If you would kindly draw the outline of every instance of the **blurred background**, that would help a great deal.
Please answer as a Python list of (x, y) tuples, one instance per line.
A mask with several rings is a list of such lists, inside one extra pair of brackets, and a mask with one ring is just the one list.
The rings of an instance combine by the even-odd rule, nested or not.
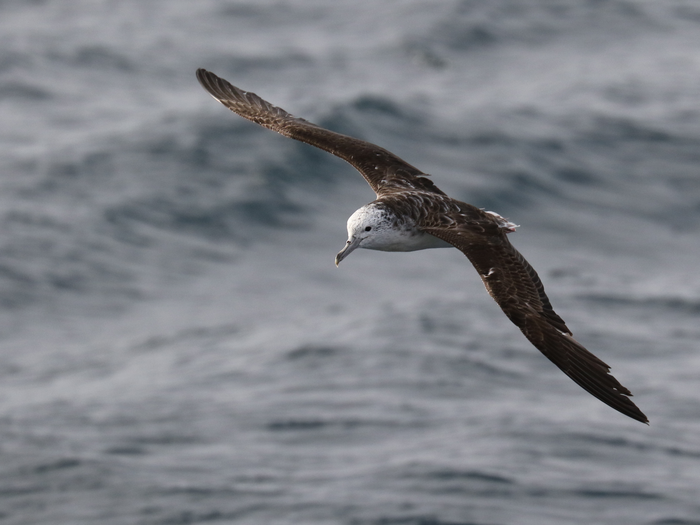
[[(692, 0), (443, 0), (199, 0), (1, 0), (0, 13), (0, 524), (334, 524), (365, 525), (622, 524), (688, 525), (700, 523), (700, 408), (698, 401), (700, 314), (700, 5)], [(336, 270), (332, 261), (346, 240), (346, 217), (375, 196), (356, 171), (334, 157), (246, 122), (216, 103), (194, 79), (201, 66), (311, 122), (377, 143), (425, 171), (451, 196), (499, 213), (522, 226), (510, 239), (539, 272), (554, 306), (581, 342), (608, 364), (652, 422), (649, 428), (617, 413), (580, 389), (531, 346), (491, 300), (467, 259), (455, 249), (409, 253), (356, 252)]]

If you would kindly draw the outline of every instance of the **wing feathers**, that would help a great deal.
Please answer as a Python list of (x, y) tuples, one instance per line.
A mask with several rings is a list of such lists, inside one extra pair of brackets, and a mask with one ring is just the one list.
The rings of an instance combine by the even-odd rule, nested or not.
[(488, 227), (474, 228), (458, 222), (446, 228), (426, 228), (425, 231), (454, 245), (468, 257), (479, 273), (488, 291), (510, 320), (519, 327), (528, 340), (578, 385), (609, 406), (638, 421), (648, 424), (648, 419), (629, 398), (631, 392), (620, 384), (615, 377), (609, 374), (609, 366), (590, 352), (573, 338), (565, 323), (554, 311), (536, 272), (510, 243), (503, 232)]
[(406, 181), (419, 181), (421, 188), (427, 191), (438, 191), (422, 172), (388, 151), (376, 145), (322, 128), (301, 118), (295, 117), (284, 110), (269, 103), (253, 93), (243, 91), (216, 75), (203, 69), (198, 69), (196, 75), (200, 83), (213, 97), (235, 113), (260, 125), (286, 136), (322, 149), (346, 161), (358, 170), (378, 195), (395, 184), (403, 186)]

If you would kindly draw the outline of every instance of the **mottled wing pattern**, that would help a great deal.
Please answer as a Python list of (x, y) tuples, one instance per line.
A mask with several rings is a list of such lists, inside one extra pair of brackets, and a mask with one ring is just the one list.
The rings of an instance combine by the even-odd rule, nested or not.
[(453, 245), (466, 255), (479, 273), (488, 291), (507, 316), (523, 333), (531, 343), (576, 383), (598, 399), (631, 418), (645, 423), (649, 420), (630, 399), (631, 393), (609, 373), (610, 367), (591, 353), (574, 339), (562, 319), (554, 312), (537, 273), (509, 241), (504, 230), (492, 216), (465, 203), (458, 203), (461, 212), (444, 213), (437, 222), (427, 223), (423, 230)]
[(423, 190), (442, 194), (422, 172), (388, 151), (374, 144), (328, 130), (302, 119), (294, 116), (262, 99), (253, 93), (243, 91), (216, 75), (203, 69), (198, 69), (196, 75), (200, 83), (213, 97), (235, 113), (262, 126), (294, 139), (320, 148), (348, 162), (360, 172), (377, 195), (406, 188), (419, 188)]

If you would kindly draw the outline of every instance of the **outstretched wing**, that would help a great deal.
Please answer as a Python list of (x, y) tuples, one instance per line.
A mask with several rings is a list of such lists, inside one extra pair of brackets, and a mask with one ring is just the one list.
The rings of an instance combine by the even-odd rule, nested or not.
[(466, 255), (479, 273), (488, 291), (510, 320), (520, 329), (530, 342), (577, 384), (603, 402), (627, 416), (646, 424), (649, 420), (629, 398), (632, 394), (609, 373), (610, 367), (590, 352), (574, 339), (562, 319), (554, 312), (537, 273), (508, 240), (502, 222), (484, 212), (464, 203), (459, 203), (460, 211), (468, 213), (454, 213), (446, 215), (442, 225), (436, 224), (421, 229), (453, 245)]
[(330, 131), (300, 118), (295, 117), (284, 110), (269, 103), (253, 93), (243, 91), (216, 75), (203, 69), (198, 69), (196, 75), (201, 85), (217, 100), (232, 111), (245, 118), (283, 135), (320, 148), (348, 162), (359, 171), (378, 196), (399, 189), (412, 188), (442, 194), (422, 172), (385, 149), (368, 142)]

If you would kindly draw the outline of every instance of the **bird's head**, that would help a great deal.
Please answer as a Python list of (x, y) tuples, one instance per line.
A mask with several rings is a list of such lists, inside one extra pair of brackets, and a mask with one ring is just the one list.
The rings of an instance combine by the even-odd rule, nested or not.
[(375, 203), (371, 203), (355, 211), (350, 217), (347, 222), (348, 239), (344, 248), (336, 255), (335, 262), (336, 266), (352, 252), (357, 248), (366, 248), (373, 249), (381, 240), (381, 234), (388, 228), (388, 216), (387, 211), (382, 206)]

